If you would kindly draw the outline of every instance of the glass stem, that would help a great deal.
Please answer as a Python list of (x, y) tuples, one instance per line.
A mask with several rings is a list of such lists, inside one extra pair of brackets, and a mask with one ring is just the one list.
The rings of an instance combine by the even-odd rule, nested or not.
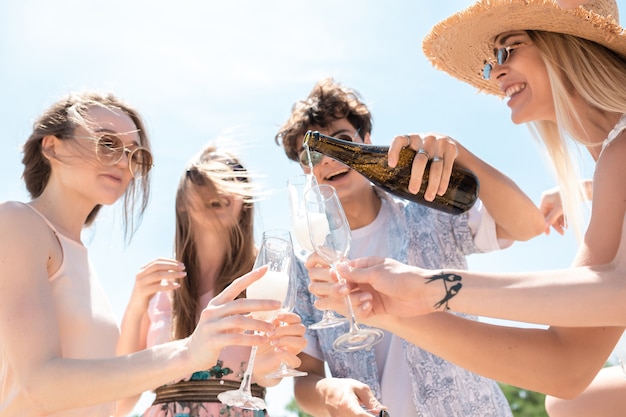
[(252, 347), (248, 363), (240, 386), (240, 390), (244, 392), (244, 394), (250, 397), (252, 396), (251, 391), (251, 382), (254, 364), (258, 347), (256, 345)]
[[(345, 295), (345, 302), (348, 310), (350, 330), (351, 333), (355, 332), (359, 332), (361, 330), (356, 318), (355, 315), (349, 294)], [(335, 269), (333, 265), (333, 268), (337, 274), (338, 282), (344, 284), (346, 281), (339, 274), (336, 268)]]

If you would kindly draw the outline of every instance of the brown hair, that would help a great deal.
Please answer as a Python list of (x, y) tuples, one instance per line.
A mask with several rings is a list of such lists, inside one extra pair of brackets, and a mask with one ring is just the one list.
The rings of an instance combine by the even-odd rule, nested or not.
[[(43, 155), (42, 146), (42, 139), (46, 136), (52, 135), (62, 140), (70, 140), (78, 126), (88, 128), (88, 109), (95, 107), (103, 107), (124, 112), (128, 115), (136, 126), (139, 138), (140, 146), (150, 149), (150, 145), (148, 135), (141, 117), (135, 109), (109, 93), (88, 92), (73, 93), (51, 105), (33, 124), (33, 131), (23, 146), (23, 155), (22, 162), (24, 166), (23, 177), (27, 189), (32, 198), (36, 198), (41, 195), (48, 183), (51, 172), (51, 167), (47, 158)], [(125, 237), (130, 237), (135, 230), (146, 208), (149, 199), (150, 189), (150, 180), (149, 172), (146, 176), (131, 181), (124, 195), (124, 225)], [(96, 205), (86, 219), (85, 226), (92, 225), (102, 205)], [(129, 214), (136, 211), (136, 217)]]
[(372, 116), (366, 105), (362, 101), (359, 93), (336, 82), (331, 78), (327, 78), (318, 82), (313, 88), (306, 99), (298, 101), (293, 105), (290, 118), (281, 128), (275, 137), (275, 144), (282, 145), (288, 158), (294, 161), (299, 161), (298, 156), (301, 150), (298, 140), (303, 138), (305, 133), (313, 126), (324, 128), (337, 120), (345, 118), (352, 124), (355, 129), (359, 129), (361, 136), (371, 133), (372, 127)]
[(195, 229), (189, 210), (194, 192), (204, 196), (215, 196), (219, 194), (236, 194), (244, 198), (244, 203), (237, 223), (224, 232), (223, 241), (227, 247), (218, 274), (218, 278), (213, 294), (218, 294), (236, 278), (252, 270), (256, 254), (253, 229), (253, 192), (248, 172), (232, 154), (217, 151), (215, 146), (209, 145), (186, 169), (178, 185), (175, 207), (176, 215), (175, 247), (176, 259), (186, 266), (187, 278), (181, 281), (181, 285), (173, 294), (173, 336), (178, 339), (189, 336), (195, 328), (198, 314), (203, 306), (199, 305), (198, 283), (200, 276), (198, 256), (195, 240)]

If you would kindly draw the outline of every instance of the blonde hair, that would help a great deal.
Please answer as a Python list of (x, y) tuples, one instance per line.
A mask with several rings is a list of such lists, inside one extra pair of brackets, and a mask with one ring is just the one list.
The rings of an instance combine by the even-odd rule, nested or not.
[(594, 145), (588, 140), (581, 123), (582, 118), (575, 107), (573, 98), (577, 96), (586, 102), (591, 108), (599, 113), (604, 112), (626, 113), (626, 59), (605, 47), (594, 42), (566, 34), (538, 31), (528, 31), (529, 36), (539, 50), (546, 65), (553, 97), (557, 123), (549, 121), (537, 121), (529, 124), (534, 135), (543, 141), (548, 155), (552, 162), (559, 186), (568, 224), (572, 226), (579, 240), (583, 234), (581, 203), (583, 196), (580, 186), (580, 174), (577, 161), (573, 156), (568, 137), (578, 144), (585, 146)]
[(188, 165), (179, 182), (176, 197), (175, 209), (176, 215), (175, 248), (176, 259), (184, 263), (186, 267), (187, 278), (181, 281), (181, 285), (173, 294), (173, 336), (178, 339), (189, 336), (195, 328), (197, 316), (201, 308), (199, 304), (198, 282), (200, 278), (198, 255), (195, 240), (196, 231), (190, 211), (194, 194), (204, 196), (217, 196), (221, 194), (237, 195), (243, 198), (244, 203), (237, 222), (225, 231), (220, 231), (225, 248), (225, 253), (218, 272), (218, 278), (213, 294), (218, 294), (235, 279), (251, 270), (255, 260), (256, 252), (253, 228), (254, 194), (249, 174), (236, 157), (226, 152), (219, 152), (215, 146), (209, 145)]

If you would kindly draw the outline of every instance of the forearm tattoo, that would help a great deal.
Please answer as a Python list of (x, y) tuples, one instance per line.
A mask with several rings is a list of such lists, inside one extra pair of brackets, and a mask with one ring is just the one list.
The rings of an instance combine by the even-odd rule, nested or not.
[(439, 281), (443, 282), (445, 290), (445, 296), (433, 306), (437, 309), (442, 308), (446, 311), (450, 310), (448, 303), (452, 298), (458, 294), (462, 287), (462, 282), (461, 284), (462, 276), (455, 274), (442, 272), (438, 274), (426, 279), (426, 284), (428, 284), (435, 281)]

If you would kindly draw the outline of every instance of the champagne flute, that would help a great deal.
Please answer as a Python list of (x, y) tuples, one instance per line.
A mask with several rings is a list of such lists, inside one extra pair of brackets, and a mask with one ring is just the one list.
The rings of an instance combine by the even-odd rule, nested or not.
[[(273, 236), (264, 236), (253, 268), (269, 265), (265, 275), (250, 285), (246, 291), (246, 298), (265, 299), (272, 299), (284, 302), (288, 292), (289, 282), (293, 259), (293, 247), (289, 241)], [(225, 404), (251, 410), (262, 410), (267, 408), (263, 399), (253, 396), (251, 392), (251, 379), (258, 346), (254, 345), (251, 349), (250, 357), (239, 389), (227, 391), (218, 394), (218, 399)], [(258, 319), (270, 321), (280, 309), (272, 311), (265, 311), (251, 312), (252, 316)]]
[[(351, 238), (351, 231), (346, 217), (334, 187), (327, 185), (317, 185), (305, 193), (305, 205), (312, 245), (317, 253), (328, 262), (335, 271), (340, 282), (344, 282), (343, 278), (338, 274), (335, 267), (338, 262), (346, 260), (350, 248)], [(384, 333), (379, 329), (371, 328), (362, 328), (358, 323), (355, 317), (349, 296), (345, 296), (345, 300), (347, 305), (350, 327), (348, 332), (339, 336), (332, 345), (337, 351), (348, 352), (370, 347), (381, 341)]]
[[(292, 249), (290, 266), (287, 292), (280, 309), (279, 312), (290, 312), (294, 310), (297, 293), (297, 273), (295, 263), (295, 256), (293, 253), (293, 244), (289, 230), (285, 229), (273, 229), (263, 233), (263, 238), (272, 237), (280, 238), (289, 242)], [(300, 371), (293, 368), (285, 361), (281, 361), (278, 369), (266, 375), (266, 378), (278, 378), (289, 377), (306, 376), (307, 372)], [(255, 289), (260, 289), (256, 282), (247, 289), (248, 298), (268, 298), (265, 292), (272, 291), (272, 288), (265, 288), (263, 293), (256, 293)], [(253, 292), (250, 294), (250, 287), (251, 287)]]
[[(288, 193), (291, 217), (291, 226), (297, 242), (301, 248), (303, 254), (309, 251), (315, 251), (310, 237), (304, 198), (304, 193), (313, 187), (318, 185), (315, 176), (311, 175), (300, 174), (288, 180)], [(319, 321), (308, 326), (311, 329), (320, 329), (334, 327), (342, 324), (346, 322), (347, 318), (338, 316), (331, 310), (324, 310), (322, 317)], [(325, 224), (325, 219), (322, 214), (318, 213), (311, 214), (314, 224)]]

